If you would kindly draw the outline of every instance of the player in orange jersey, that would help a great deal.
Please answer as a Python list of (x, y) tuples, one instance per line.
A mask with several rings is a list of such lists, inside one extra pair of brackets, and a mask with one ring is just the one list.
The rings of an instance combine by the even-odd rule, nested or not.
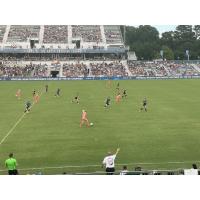
[(18, 89), (15, 96), (18, 98), (19, 101), (21, 98), (21, 89)]
[(121, 99), (121, 96), (119, 92), (115, 98), (117, 104), (118, 103), (119, 103)]
[(87, 112), (84, 110), (82, 110), (82, 114), (80, 123), (80, 127), (82, 127), (83, 123), (85, 122), (88, 128), (90, 126), (89, 121), (87, 118)]
[(34, 102), (37, 103), (39, 102), (39, 99), (40, 97), (38, 93), (36, 93), (34, 97)]

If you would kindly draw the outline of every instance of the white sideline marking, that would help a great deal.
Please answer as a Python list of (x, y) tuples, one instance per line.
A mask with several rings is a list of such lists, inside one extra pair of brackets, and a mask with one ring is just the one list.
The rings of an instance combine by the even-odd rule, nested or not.
[[(97, 167), (101, 167), (102, 165), (98, 164), (100, 165), (79, 165), (75, 166), (71, 165), (70, 167), (70, 165), (66, 166), (62, 166), (48, 167), (44, 167), (28, 168), (23, 168), (18, 170), (20, 171), (37, 170), (51, 169), (55, 169), (70, 168), (80, 168)], [(116, 164), (116, 166), (131, 165), (139, 165), (137, 164), (144, 165), (153, 165), (170, 164), (176, 164), (193, 163), (200, 163), (200, 161), (178, 161), (176, 162), (170, 162), (154, 163), (128, 163), (120, 164)], [(8, 170), (0, 170), (1, 172), (6, 171)]]
[[(0, 142), (0, 145), (2, 145), (5, 140), (14, 130), (17, 126), (22, 120), (27, 113), (23, 113), (23, 114), (14, 125), (8, 132)], [(33, 102), (32, 107), (31, 105), (30, 110), (34, 105), (36, 103)], [(40, 96), (41, 97), (43, 93), (43, 91)]]
[(23, 114), (15, 124), (8, 132), (1, 141), (0, 144), (1, 145), (5, 140), (13, 131), (16, 127), (22, 120), (24, 117), (26, 113), (23, 113)]

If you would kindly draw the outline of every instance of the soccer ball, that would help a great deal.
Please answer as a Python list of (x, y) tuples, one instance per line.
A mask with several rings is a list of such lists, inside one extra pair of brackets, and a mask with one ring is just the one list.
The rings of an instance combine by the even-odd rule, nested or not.
[(90, 126), (93, 126), (93, 123), (90, 123)]

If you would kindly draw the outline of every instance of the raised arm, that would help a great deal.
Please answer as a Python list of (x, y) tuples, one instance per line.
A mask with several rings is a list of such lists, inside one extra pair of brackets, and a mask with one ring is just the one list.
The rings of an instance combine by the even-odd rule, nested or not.
[(115, 155), (117, 155), (119, 153), (120, 149), (119, 147), (116, 151)]

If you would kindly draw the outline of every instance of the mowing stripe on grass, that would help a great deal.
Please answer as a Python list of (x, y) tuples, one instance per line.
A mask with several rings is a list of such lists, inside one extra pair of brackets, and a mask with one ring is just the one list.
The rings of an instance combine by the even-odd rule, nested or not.
[[(27, 113), (23, 113), (22, 115), (14, 125), (2, 139), (0, 142), (0, 145), (4, 144), (3, 143), (6, 139), (14, 130), (17, 126), (22, 120), (26, 114)], [(32, 108), (33, 107), (35, 103), (33, 102), (32, 106), (29, 108)], [(43, 92), (40, 94), (40, 98), (42, 96)]]
[[(103, 165), (79, 165), (75, 166), (71, 165), (66, 165), (68, 166), (63, 166), (47, 167), (43, 167), (29, 168), (25, 168), (19, 169), (20, 171), (37, 170), (54, 169), (71, 168), (81, 168), (96, 167), (100, 167)], [(200, 161), (179, 161), (175, 162), (171, 161), (173, 162), (169, 162), (155, 163), (128, 163), (120, 164), (116, 164), (116, 166), (131, 165), (159, 165), (164, 164), (162, 165), (171, 164), (178, 164), (195, 163), (200, 163)], [(8, 171), (6, 170), (0, 170), (1, 172)]]

